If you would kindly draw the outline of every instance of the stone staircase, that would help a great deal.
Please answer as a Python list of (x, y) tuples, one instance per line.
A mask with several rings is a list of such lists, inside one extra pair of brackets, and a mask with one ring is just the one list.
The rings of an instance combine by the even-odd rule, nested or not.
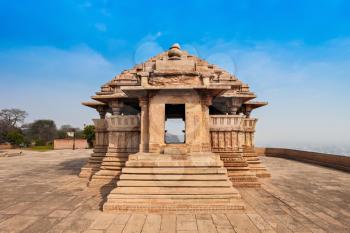
[(156, 212), (160, 211), (171, 212), (187, 212), (216, 211), (244, 209), (244, 205), (238, 192), (232, 185), (228, 178), (227, 173), (219, 156), (209, 152), (204, 153), (188, 154), (173, 154), (137, 153), (130, 156), (124, 167), (117, 183), (117, 187), (111, 191), (107, 197), (107, 201), (103, 207), (103, 211), (127, 211)]
[(243, 157), (241, 152), (219, 152), (221, 160), (224, 162), (224, 165), (227, 170), (229, 179), (235, 187), (260, 187), (260, 182), (259, 184), (258, 179), (255, 173), (251, 171), (247, 162)]
[(98, 171), (94, 174), (92, 176), (88, 184), (89, 187), (93, 187), (110, 186), (115, 187), (121, 173), (122, 168), (125, 166), (125, 163), (128, 159), (129, 153), (123, 152), (117, 152), (110, 148), (105, 156), (101, 162), (101, 164)]
[(259, 158), (254, 149), (255, 148), (244, 148), (243, 151), (243, 158), (247, 161), (250, 171), (251, 171), (256, 174), (257, 177), (260, 178), (264, 178), (272, 176), (269, 173), (266, 168), (261, 162)]
[(104, 158), (106, 154), (107, 148), (104, 146), (99, 146), (101, 147), (95, 146), (92, 153), (87, 162), (81, 169), (80, 174), (79, 172), (79, 177), (83, 178), (87, 178), (90, 179), (92, 175), (98, 171), (99, 171), (102, 161)]

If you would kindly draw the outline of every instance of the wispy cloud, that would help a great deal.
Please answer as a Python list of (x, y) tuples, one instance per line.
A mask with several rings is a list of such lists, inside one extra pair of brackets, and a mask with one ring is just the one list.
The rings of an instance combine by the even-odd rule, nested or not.
[[(0, 77), (1, 81), (0, 94), (0, 108), (6, 108), (17, 107), (28, 111), (29, 115), (27, 121), (31, 121), (39, 118), (45, 118), (54, 119), (59, 125), (64, 124), (72, 124), (80, 127), (85, 123), (90, 123), (92, 118), (98, 116), (94, 111), (80, 105), (80, 102), (88, 100), (90, 95), (97, 91), (102, 84), (113, 78), (115, 74), (122, 69), (118, 66), (113, 64), (104, 58), (98, 53), (85, 46), (81, 46), (67, 50), (64, 50), (51, 47), (32, 47), (10, 50), (0, 50)], [(123, 65), (121, 60), (118, 64)]]
[(162, 36), (162, 32), (158, 32), (154, 34), (149, 34), (142, 38), (138, 44), (133, 55), (133, 58), (134, 64), (138, 64), (145, 61), (151, 57), (152, 57), (164, 51), (164, 50), (157, 41), (158, 38)]
[(261, 43), (251, 43), (245, 44), (241, 43), (220, 41), (207, 44), (194, 45), (202, 56), (213, 62), (234, 73), (242, 80), (250, 85), (251, 89), (256, 92), (260, 100), (269, 100), (269, 106), (256, 110), (255, 114), (260, 120), (258, 124), (257, 137), (258, 145), (281, 145), (300, 146), (313, 144), (334, 145), (345, 145), (350, 143), (347, 135), (350, 130), (350, 126), (347, 122), (350, 117), (350, 109), (346, 107), (350, 98), (350, 93), (346, 90), (350, 85), (350, 57), (349, 42), (347, 38), (329, 41), (319, 46), (310, 47), (301, 42), (295, 43), (280, 44), (271, 42)]
[[(350, 85), (350, 40), (344, 38), (329, 41), (319, 46), (308, 47), (301, 41), (294, 41), (284, 44), (269, 42), (259, 43), (249, 42), (245, 43), (232, 41), (217, 41), (198, 44), (184, 44), (182, 47), (236, 74), (238, 78), (250, 85), (252, 90), (257, 93), (260, 100), (265, 100), (269, 102), (268, 106), (255, 111), (252, 115), (259, 118), (256, 138), (259, 145), (286, 146), (294, 147), (314, 144), (333, 145), (343, 145), (350, 144), (348, 139), (350, 111), (347, 107), (350, 97), (350, 93), (347, 89)], [(88, 122), (97, 115), (94, 111), (80, 105), (80, 101), (85, 101), (104, 83), (108, 81), (123, 69), (130, 68), (132, 62), (139, 63), (164, 50), (157, 40), (163, 34), (157, 33), (143, 38), (129, 57), (118, 57), (113, 60), (109, 60), (90, 48), (82, 45), (71, 49), (60, 49), (52, 47), (28, 47), (24, 48), (0, 50), (0, 108), (11, 107), (17, 107), (27, 110), (30, 115), (28, 121), (40, 118), (48, 118), (56, 120), (59, 125), (68, 123), (78, 126)]]
[(95, 26), (96, 29), (102, 32), (108, 31), (107, 30), (107, 26), (103, 23), (96, 23)]

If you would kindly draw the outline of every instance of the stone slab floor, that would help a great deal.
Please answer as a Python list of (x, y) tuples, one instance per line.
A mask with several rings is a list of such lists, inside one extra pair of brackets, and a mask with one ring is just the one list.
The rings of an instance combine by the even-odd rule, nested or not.
[(98, 190), (85, 188), (86, 180), (76, 177), (80, 169), (92, 151), (81, 150), (73, 151), (63, 150), (46, 152), (24, 152), (23, 156), (4, 158), (0, 158), (0, 232), (83, 232), (96, 233), (103, 232), (124, 233), (141, 232), (158, 233), (188, 233), (215, 232), (220, 233), (263, 232), (267, 233), (278, 232), (332, 232), (350, 232), (350, 174), (317, 166), (276, 158), (262, 157), (263, 162), (272, 174), (272, 178), (264, 180), (262, 189), (251, 189), (243, 188), (239, 189), (247, 206), (246, 210), (227, 213), (184, 214), (144, 214), (140, 213), (120, 214), (102, 213), (99, 209), (101, 198)]

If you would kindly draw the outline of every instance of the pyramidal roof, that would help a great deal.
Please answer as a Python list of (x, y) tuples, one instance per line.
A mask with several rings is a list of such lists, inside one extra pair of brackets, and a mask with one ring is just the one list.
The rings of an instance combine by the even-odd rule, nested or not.
[(182, 50), (179, 44), (174, 44), (167, 50), (128, 70), (123, 71), (101, 87), (101, 91), (97, 92), (92, 98), (99, 101), (104, 102), (114, 98), (128, 98), (128, 91), (164, 89), (184, 89), (221, 90), (219, 95), (222, 97), (240, 97), (249, 100), (255, 98), (255, 94), (249, 91), (249, 86), (238, 80), (236, 76), (213, 64), (211, 64), (200, 58), (192, 55), (187, 52)]

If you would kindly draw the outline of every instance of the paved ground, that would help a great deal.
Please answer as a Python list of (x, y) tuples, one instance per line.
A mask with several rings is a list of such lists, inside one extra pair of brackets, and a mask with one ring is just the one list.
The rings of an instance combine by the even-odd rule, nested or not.
[(261, 158), (272, 174), (272, 179), (265, 179), (262, 189), (239, 189), (248, 207), (245, 211), (217, 214), (179, 214), (175, 215), (163, 214), (112, 214), (102, 213), (99, 209), (101, 199), (98, 191), (85, 188), (85, 180), (77, 177), (77, 173), (88, 157), (90, 151), (57, 151), (53, 152), (25, 152), (23, 156), (4, 158), (0, 158), (0, 232), (86, 232), (95, 233), (102, 232), (129, 233), (134, 232), (167, 233), (218, 232), (216, 233), (249, 232), (287, 232), (350, 232), (350, 174), (316, 166), (275, 158)]

